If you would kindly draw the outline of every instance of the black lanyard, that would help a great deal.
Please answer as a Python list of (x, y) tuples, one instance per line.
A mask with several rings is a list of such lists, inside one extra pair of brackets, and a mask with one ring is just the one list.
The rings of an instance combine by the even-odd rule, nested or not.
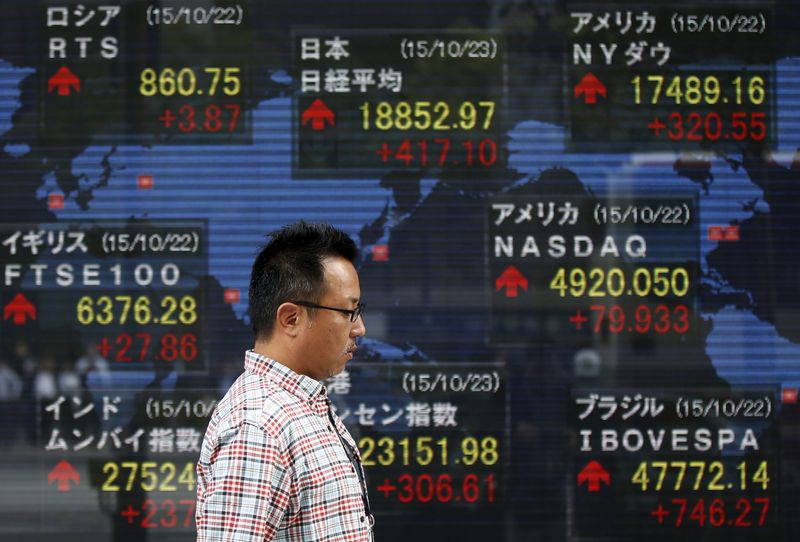
[(364, 505), (366, 520), (369, 522), (370, 532), (373, 532), (374, 518), (371, 513), (367, 490), (367, 486), (363, 469), (361, 462), (356, 452), (338, 431), (332, 412), (329, 404), (328, 412), (330, 421), (337, 436), (343, 447), (346, 454), (359, 478), (362, 498)]

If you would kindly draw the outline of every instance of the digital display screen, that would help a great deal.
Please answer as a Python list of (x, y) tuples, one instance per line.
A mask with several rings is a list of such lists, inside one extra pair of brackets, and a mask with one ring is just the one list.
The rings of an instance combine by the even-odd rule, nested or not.
[(788, 0), (631, 2), (547, 0), (440, 1), (238, 0), (7, 0), (0, 11), (0, 305), (0, 540), (100, 542), (196, 540), (197, 460), (212, 412), (243, 368), (244, 351), (254, 346), (247, 301), (251, 266), (268, 233), (296, 220), (331, 223), (356, 240), (365, 334), (346, 370), (325, 382), (333, 407), (360, 447), (378, 541), (792, 541), (800, 539), (800, 126), (800, 4)]

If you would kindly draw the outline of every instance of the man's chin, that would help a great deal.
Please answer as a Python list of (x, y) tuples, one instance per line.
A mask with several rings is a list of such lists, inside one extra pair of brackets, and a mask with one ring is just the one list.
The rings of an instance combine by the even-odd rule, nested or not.
[(335, 368), (330, 370), (328, 375), (327, 378), (331, 378), (343, 372), (346, 368), (346, 361), (341, 363), (341, 365)]

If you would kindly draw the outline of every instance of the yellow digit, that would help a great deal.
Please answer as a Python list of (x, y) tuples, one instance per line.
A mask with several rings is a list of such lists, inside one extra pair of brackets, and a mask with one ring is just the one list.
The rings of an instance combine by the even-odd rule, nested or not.
[(660, 75), (649, 75), (647, 78), (648, 82), (653, 82), (656, 84), (651, 101), (652, 104), (657, 104), (660, 98), (660, 94), (663, 86), (664, 77)]
[(589, 289), (588, 295), (591, 297), (606, 297), (606, 292), (603, 286), (606, 286), (606, 275), (604, 269), (600, 268), (592, 268), (589, 272), (589, 279), (594, 281)]
[(388, 130), (393, 127), (392, 116), (393, 109), (390, 103), (386, 102), (379, 102), (376, 108), (376, 118), (374, 124), (377, 129), (382, 130)]
[(101, 309), (101, 313), (97, 314), (96, 319), (97, 323), (101, 325), (110, 325), (113, 321), (113, 303), (110, 297), (106, 296), (101, 296), (97, 301), (97, 308)]
[(659, 297), (663, 297), (668, 295), (670, 291), (670, 281), (669, 277), (670, 269), (667, 267), (655, 267), (653, 270), (653, 294)]
[(477, 104), (481, 107), (486, 108), (486, 114), (483, 125), (483, 129), (486, 130), (490, 128), (495, 109), (495, 101), (481, 101)]
[(657, 461), (652, 462), (652, 467), (656, 469), (661, 469), (656, 484), (655, 491), (659, 491), (662, 489), (667, 470), (667, 462)]
[(122, 312), (119, 323), (124, 324), (126, 323), (128, 314), (130, 309), (132, 300), (131, 296), (115, 296), (115, 301), (123, 303), (123, 307)]
[(196, 84), (196, 77), (193, 69), (189, 68), (183, 68), (178, 72), (177, 79), (177, 85), (178, 93), (183, 96), (191, 96), (195, 94)]
[(176, 467), (174, 463), (168, 462), (162, 464), (159, 470), (160, 474), (165, 475), (159, 487), (159, 491), (172, 492), (177, 490), (177, 486), (171, 482), (175, 478), (176, 472)]
[(741, 85), (742, 79), (741, 77), (737, 77), (733, 79), (732, 84), (735, 90), (735, 103), (738, 105), (742, 103), (742, 89)]
[(405, 101), (400, 101), (395, 108), (395, 128), (399, 130), (407, 130), (411, 128), (412, 124), (412, 117), (411, 119), (412, 110), (411, 105)]
[(755, 483), (761, 483), (762, 487), (762, 490), (767, 490), (770, 480), (767, 469), (768, 468), (768, 464), (766, 460), (763, 460), (760, 464), (753, 476), (752, 481)]
[(393, 438), (388, 437), (384, 437), (378, 440), (377, 445), (382, 448), (382, 450), (377, 457), (379, 464), (383, 466), (390, 466), (395, 461), (394, 444)]
[(467, 437), (462, 440), (462, 463), (469, 466), (473, 465), (477, 462), (479, 455), (479, 448), (477, 440), (473, 437)]
[(134, 318), (136, 323), (140, 325), (146, 325), (150, 323), (152, 314), (150, 307), (150, 299), (145, 296), (139, 296), (134, 303)]
[(640, 82), (641, 80), (639, 76), (635, 76), (631, 81), (634, 87), (634, 103), (638, 105), (641, 103), (641, 95)]
[(228, 67), (224, 69), (223, 83), (224, 85), (231, 84), (231, 87), (223, 86), (223, 92), (228, 96), (235, 96), (240, 92), (241, 86), (240, 78), (238, 74), (240, 71), (240, 67)]
[(175, 94), (176, 87), (175, 72), (172, 68), (164, 68), (159, 76), (159, 91), (162, 96), (171, 96)]
[(679, 473), (675, 483), (674, 490), (678, 492), (681, 488), (685, 475), (687, 467), (687, 463), (684, 461), (674, 461), (670, 463), (670, 467), (679, 469)]
[(549, 287), (550, 289), (559, 290), (559, 297), (564, 297), (567, 289), (566, 281), (565, 277), (566, 273), (565, 268), (559, 268), (555, 275), (551, 281)]
[(460, 126), (462, 130), (472, 130), (475, 126), (477, 122), (477, 110), (472, 102), (463, 102), (459, 108)]
[(570, 294), (574, 297), (579, 297), (583, 295), (586, 289), (587, 280), (585, 271), (580, 268), (573, 268), (570, 272), (569, 276), (570, 288)]
[(688, 463), (690, 468), (697, 468), (698, 470), (693, 487), (693, 491), (698, 491), (701, 486), (704, 474), (705, 466), (705, 461), (692, 461)]
[(665, 96), (673, 98), (676, 104), (681, 104), (683, 93), (681, 86), (681, 76), (675, 76), (667, 88), (665, 92)]
[(157, 462), (146, 461), (141, 464), (140, 483), (141, 489), (145, 491), (154, 491), (158, 485), (158, 478), (157, 473), (152, 471), (157, 467)]
[(719, 483), (724, 475), (724, 466), (722, 462), (718, 461), (715, 461), (710, 464), (709, 469), (710, 474), (717, 472), (709, 483), (707, 489), (710, 491), (722, 491), (726, 489), (725, 485)]
[(717, 103), (721, 95), (721, 86), (718, 78), (713, 76), (707, 76), (704, 81), (704, 86), (705, 102), (712, 105)]
[(639, 466), (632, 477), (632, 483), (640, 485), (641, 489), (643, 492), (647, 490), (649, 484), (649, 480), (647, 472), (647, 468), (648, 466), (647, 462), (641, 462)]
[[(640, 297), (645, 297), (649, 295), (652, 285), (652, 281), (649, 269), (640, 267), (635, 269), (633, 276), (633, 290), (636, 295)], [(644, 283), (640, 282), (644, 279)]]
[(414, 106), (414, 128), (420, 130), (426, 130), (430, 128), (432, 117), (429, 109), (432, 104), (428, 101), (417, 101)]
[(138, 462), (122, 462), (121, 465), (122, 469), (130, 469), (130, 471), (127, 482), (125, 486), (125, 491), (131, 491), (133, 487), (136, 478), (136, 474), (138, 470)]
[(606, 287), (610, 296), (614, 297), (618, 297), (622, 296), (625, 290), (626, 280), (625, 275), (622, 269), (616, 267), (609, 269), (606, 279)]
[(450, 110), (449, 105), (445, 102), (440, 101), (435, 104), (433, 111), (437, 116), (433, 124), (433, 130), (447, 130), (451, 129), (448, 119), (450, 114)]
[(765, 98), (764, 79), (759, 76), (755, 76), (750, 79), (748, 87), (748, 93), (751, 104), (759, 105), (763, 103)]
[(440, 446), (441, 452), (441, 464), (445, 466), (448, 464), (448, 452), (447, 447), (448, 441), (447, 437), (444, 437), (435, 442)]
[(363, 130), (369, 130), (369, 102), (364, 102), (359, 108), (363, 113), (362, 117), (363, 121), (362, 126)]
[(735, 468), (740, 471), (740, 485), (739, 489), (743, 491), (747, 489), (746, 466), (747, 468), (746, 461), (743, 461)]
[(362, 437), (359, 441), (358, 445), (361, 452), (363, 466), (375, 466), (375, 461), (370, 458), (375, 449), (375, 442), (373, 438), (369, 437)]
[(178, 483), (185, 484), (188, 492), (194, 492), (196, 487), (196, 480), (195, 463), (187, 463), (185, 466), (178, 479)]
[(160, 303), (162, 309), (167, 309), (162, 314), (159, 323), (162, 325), (174, 325), (179, 322), (172, 316), (178, 308), (178, 303), (175, 297), (171, 296), (165, 296)]
[(398, 441), (398, 445), (402, 448), (402, 456), (403, 466), (409, 466), (409, 437), (404, 437)]
[(432, 462), (434, 455), (433, 448), (429, 445), (432, 441), (432, 437), (428, 436), (419, 436), (416, 441), (417, 462), (421, 465), (426, 466)]
[(94, 319), (94, 311), (92, 298), (88, 296), (81, 296), (77, 305), (77, 318), (80, 324), (84, 325), (88, 325), (92, 323)]
[(221, 76), (222, 69), (218, 67), (204, 67), (204, 72), (212, 75), (211, 83), (209, 87), (208, 94), (210, 96), (214, 96)]
[[(670, 286), (673, 295), (680, 297), (685, 296), (688, 292), (690, 285), (690, 280), (688, 272), (684, 267), (678, 267), (673, 270), (671, 275)], [(678, 277), (680, 277), (680, 288), (678, 285)]]
[(114, 483), (119, 475), (119, 468), (117, 464), (113, 462), (108, 462), (103, 465), (102, 472), (109, 475), (105, 481), (102, 487), (102, 491), (109, 491), (116, 492), (120, 490), (119, 486)]
[(139, 90), (141, 95), (148, 97), (154, 96), (157, 92), (156, 80), (157, 78), (155, 70), (151, 68), (146, 68), (141, 72), (140, 77), (141, 82)]
[(494, 465), (497, 461), (499, 457), (497, 449), (498, 442), (496, 438), (492, 437), (485, 437), (481, 442), (482, 451), (480, 456), (481, 462), (485, 465)]
[(702, 101), (701, 82), (699, 77), (693, 75), (686, 77), (685, 82), (686, 89), (684, 96), (688, 104), (696, 105)]
[(197, 318), (197, 310), (196, 312), (197, 304), (195, 298), (191, 296), (185, 296), (181, 298), (179, 318), (180, 322), (185, 325), (190, 325), (196, 322)]

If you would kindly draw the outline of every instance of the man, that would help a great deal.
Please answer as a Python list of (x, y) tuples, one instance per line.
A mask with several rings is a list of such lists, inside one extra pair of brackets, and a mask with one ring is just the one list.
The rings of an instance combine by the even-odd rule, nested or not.
[(365, 334), (358, 276), (353, 264), (357, 256), (356, 246), (345, 233), (326, 225), (301, 222), (276, 230), (253, 264), (249, 294), (250, 314), (255, 334), (255, 347), (245, 353), (245, 370), (218, 405), (209, 423), (197, 468), (198, 477), (196, 522), (199, 542), (236, 541), (372, 541), (372, 517), (357, 445), (333, 411), (325, 388), (319, 381), (341, 372), (356, 350), (356, 339)]

